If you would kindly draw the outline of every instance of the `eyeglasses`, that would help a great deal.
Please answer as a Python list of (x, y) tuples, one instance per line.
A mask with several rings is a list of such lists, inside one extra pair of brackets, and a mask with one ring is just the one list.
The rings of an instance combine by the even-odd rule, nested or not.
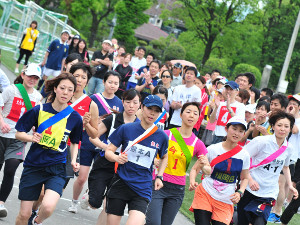
[(171, 76), (166, 75), (162, 75), (162, 78), (171, 78)]

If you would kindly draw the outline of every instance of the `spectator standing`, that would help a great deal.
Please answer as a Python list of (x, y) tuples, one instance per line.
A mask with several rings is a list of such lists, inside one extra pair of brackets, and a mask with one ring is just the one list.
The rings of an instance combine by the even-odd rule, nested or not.
[(77, 35), (74, 35), (71, 42), (69, 46), (69, 54), (73, 53), (78, 45), (80, 38), (81, 40), (80, 35), (76, 34)]
[(102, 50), (96, 51), (93, 56), (91, 62), (91, 63), (95, 68), (96, 66), (96, 71), (94, 75), (92, 77), (89, 82), (88, 89), (88, 94), (89, 96), (96, 93), (100, 93), (104, 92), (104, 86), (103, 79), (104, 75), (109, 69), (112, 65), (113, 57), (113, 55), (109, 53), (109, 51), (112, 47), (113, 45), (111, 41), (109, 40), (104, 40), (102, 44)]
[(182, 70), (182, 65), (179, 63), (175, 63), (173, 67), (172, 74), (173, 72), (173, 79), (171, 85), (173, 87), (175, 87), (179, 85), (182, 85), (182, 78), (180, 74), (181, 74)]

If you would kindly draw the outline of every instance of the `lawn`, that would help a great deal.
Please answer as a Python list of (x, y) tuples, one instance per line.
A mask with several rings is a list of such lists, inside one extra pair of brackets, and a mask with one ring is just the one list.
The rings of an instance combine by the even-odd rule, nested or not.
[[(194, 217), (193, 213), (189, 211), (189, 209), (193, 200), (194, 195), (194, 191), (192, 192), (191, 193), (188, 189), (189, 185), (189, 177), (187, 177), (186, 186), (186, 190), (184, 200), (182, 205), (180, 209), (180, 212), (188, 218), (194, 222)], [(295, 214), (289, 225), (299, 225), (300, 223), (300, 216), (299, 214)], [(191, 161), (189, 169), (188, 168), (188, 173), (189, 173), (196, 160), (195, 156)], [(199, 183), (201, 182), (201, 178), (199, 174), (197, 177), (198, 184)], [(275, 224), (273, 223), (268, 223), (268, 225)]]

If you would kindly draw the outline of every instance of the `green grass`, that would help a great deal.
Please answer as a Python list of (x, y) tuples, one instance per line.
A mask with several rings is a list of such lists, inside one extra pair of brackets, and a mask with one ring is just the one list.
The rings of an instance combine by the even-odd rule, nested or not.
[(12, 57), (14, 57), (14, 53), (12, 52), (1, 50), (1, 63), (10, 70), (13, 71), (14, 71), (16, 63), (16, 60)]
[[(182, 205), (179, 211), (189, 219), (194, 222), (194, 217), (193, 213), (189, 211), (189, 209), (192, 203), (194, 196), (194, 191), (190, 192), (188, 189), (189, 185), (189, 177), (187, 177), (185, 191), (185, 196)], [(299, 225), (300, 223), (300, 216), (299, 214), (295, 214), (293, 218), (290, 222), (289, 225)], [(191, 161), (188, 171), (189, 174), (190, 170), (194, 164), (197, 159), (194, 157)], [(196, 179), (198, 182), (199, 183), (201, 182), (201, 178), (199, 174)], [(268, 225), (274, 225), (274, 223), (268, 223)]]

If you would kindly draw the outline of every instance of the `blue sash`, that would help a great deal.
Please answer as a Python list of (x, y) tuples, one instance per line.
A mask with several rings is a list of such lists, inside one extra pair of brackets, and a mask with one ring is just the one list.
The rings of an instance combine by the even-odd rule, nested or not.
[(154, 123), (156, 125), (162, 118), (166, 113), (166, 110), (164, 110), (157, 119)]
[(48, 119), (42, 123), (40, 125), (37, 130), (38, 133), (42, 133), (44, 131), (48, 128), (50, 127), (64, 118), (70, 115), (74, 110), (70, 105), (60, 112), (56, 114), (52, 117)]

